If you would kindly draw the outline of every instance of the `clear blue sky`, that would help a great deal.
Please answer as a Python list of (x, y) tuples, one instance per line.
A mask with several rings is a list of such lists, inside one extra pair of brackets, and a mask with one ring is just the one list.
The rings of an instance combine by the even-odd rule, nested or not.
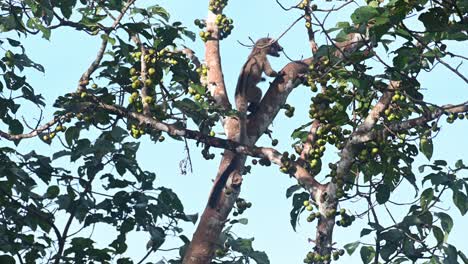
[[(256, 166), (250, 175), (245, 177), (241, 196), (252, 202), (254, 206), (243, 214), (250, 219), (247, 226), (238, 225), (234, 230), (240, 237), (255, 237), (254, 248), (266, 251), (272, 264), (301, 263), (305, 255), (314, 246), (306, 240), (315, 237), (315, 223), (309, 224), (303, 221), (294, 233), (289, 223), (289, 212), (291, 208), (291, 200), (285, 198), (285, 189), (296, 182), (283, 174), (275, 166), (268, 168)], [(47, 98), (49, 107), (57, 96), (74, 90), (81, 73), (86, 69), (98, 50), (99, 38), (91, 38), (83, 33), (78, 33), (67, 30), (53, 31), (51, 42), (34, 37), (28, 37), (24, 43), (28, 53), (33, 60), (45, 66), (46, 74), (31, 73), (29, 77), (34, 87)], [(200, 150), (191, 143), (191, 153), (193, 160), (194, 170), (192, 174), (180, 175), (179, 163), (184, 157), (184, 145), (168, 139), (162, 144), (152, 145), (147, 138), (143, 137), (141, 150), (138, 157), (140, 163), (144, 169), (156, 172), (158, 185), (164, 185), (175, 190), (184, 204), (188, 213), (201, 213), (206, 203), (212, 180), (216, 174), (220, 155), (213, 161), (205, 161), (200, 154)], [(275, 37), (282, 33), (300, 14), (296, 12), (286, 12), (279, 8), (274, 0), (258, 0), (254, 1), (231, 1), (225, 13), (234, 19), (235, 28), (232, 35), (222, 43), (222, 59), (228, 92), (233, 93), (238, 74), (250, 50), (236, 42), (249, 43), (249, 37), (256, 39), (269, 35)], [(439, 104), (464, 102), (468, 99), (467, 85), (440, 65), (435, 72), (422, 74), (422, 80), (427, 100)], [(464, 158), (468, 162), (466, 133), (468, 129), (468, 121), (460, 121), (450, 126), (444, 125), (440, 134), (435, 140), (435, 152), (434, 159), (447, 159), (451, 165), (459, 158)], [(301, 87), (295, 90), (287, 101), (291, 104), (297, 104), (295, 118), (287, 119), (281, 112), (273, 124), (274, 136), (280, 140), (279, 151), (289, 150), (291, 128), (303, 123), (307, 116), (309, 100), (303, 98), (310, 96), (306, 88)], [(168, 10), (172, 16), (171, 21), (181, 21), (193, 31), (198, 32), (193, 23), (193, 19), (206, 17), (207, 1), (166, 0), (157, 2)], [(302, 57), (311, 56), (303, 23), (299, 23), (281, 39), (280, 43), (291, 58), (298, 59)], [(462, 250), (467, 253), (468, 249), (464, 236), (466, 232), (466, 219), (462, 219), (458, 210), (449, 207), (449, 212), (455, 220), (455, 226), (448, 240)], [(358, 240), (360, 231), (367, 223), (366, 219), (362, 219), (346, 230), (336, 226), (334, 238), (338, 246)], [(140, 232), (130, 236), (128, 255), (138, 261), (145, 253), (144, 247), (150, 235)], [(29, 140), (21, 143), (19, 150), (27, 151), (31, 148), (53, 154), (53, 147), (60, 147), (56, 142), (50, 147), (36, 140)], [(330, 27), (338, 21), (350, 21), (349, 14), (354, 7), (350, 4), (338, 17), (331, 15), (326, 24)], [(412, 200), (414, 195), (410, 188), (405, 189), (393, 196), (394, 201), (402, 202)], [(203, 44), (199, 39), (194, 43), (189, 40), (185, 44), (195, 50), (199, 57), (203, 59)], [(349, 203), (344, 206), (354, 212), (363, 212), (365, 203)], [(279, 69), (289, 61), (285, 57), (270, 60), (274, 69)], [(97, 238), (108, 238), (109, 242), (114, 238), (107, 236), (106, 229), (97, 228), (94, 232)], [(346, 256), (339, 260), (344, 262), (360, 263), (358, 251), (352, 257)], [(191, 237), (195, 226), (185, 223), (186, 236)], [(170, 253), (157, 252), (150, 260), (156, 261)], [(336, 152), (326, 157), (324, 164), (336, 160)], [(460, 44), (449, 44), (447, 49), (463, 50)], [(257, 145), (261, 146), (271, 145), (269, 140), (261, 139)], [(397, 215), (406, 212), (397, 207), (390, 207)], [(420, 157), (414, 165), (426, 163), (425, 158)], [(33, 116), (29, 115), (35, 109), (28, 109), (28, 118), (37, 117), (39, 113)], [(50, 117), (52, 111), (50, 107), (44, 112)], [(296, 1), (284, 1), (285, 5), (291, 5)], [(170, 242), (162, 248), (169, 248), (174, 245)], [(446, 195), (444, 199), (451, 201), (451, 195)], [(331, 4), (320, 1), (319, 6)], [(467, 72), (467, 67), (461, 67), (462, 71)], [(388, 219), (383, 209), (381, 214)]]

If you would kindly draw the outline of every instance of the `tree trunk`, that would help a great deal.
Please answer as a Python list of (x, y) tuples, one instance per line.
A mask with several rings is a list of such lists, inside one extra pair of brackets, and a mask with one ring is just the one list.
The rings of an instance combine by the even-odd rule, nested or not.
[[(241, 177), (241, 171), (245, 162), (245, 157), (241, 157), (236, 167), (229, 177), (230, 181), (226, 185), (231, 192), (228, 196), (225, 192), (221, 193), (217, 206), (213, 208), (206, 206), (191, 242), (186, 252), (183, 260), (183, 264), (210, 264), (216, 248), (223, 245), (217, 245), (219, 236), (238, 196), (240, 191)], [(297, 82), (298, 78), (308, 72), (308, 66), (313, 61), (312, 57), (301, 61), (290, 62), (280, 71), (280, 75), (273, 81), (261, 102), (258, 110), (249, 120), (247, 127), (247, 140), (246, 145), (254, 145), (267, 129), (283, 105), (284, 105), (289, 94), (301, 82)], [(225, 129), (228, 139), (234, 139), (239, 132), (238, 121), (234, 118), (227, 118), (224, 124)], [(233, 160), (237, 154), (230, 151), (225, 151), (218, 171), (217, 178), (223, 173), (225, 169)]]
[[(241, 171), (245, 162), (245, 158), (241, 158), (233, 172), (229, 175), (229, 179), (226, 185), (226, 189), (230, 192), (221, 191), (216, 207), (206, 206), (191, 242), (186, 252), (183, 260), (183, 264), (205, 264), (210, 263), (216, 249), (221, 247), (224, 245), (218, 244), (218, 238), (223, 229), (225, 223), (235, 202), (239, 195), (240, 191), (241, 176)], [(230, 151), (225, 151), (219, 167), (217, 178), (221, 175), (229, 164), (233, 161), (237, 154)]]

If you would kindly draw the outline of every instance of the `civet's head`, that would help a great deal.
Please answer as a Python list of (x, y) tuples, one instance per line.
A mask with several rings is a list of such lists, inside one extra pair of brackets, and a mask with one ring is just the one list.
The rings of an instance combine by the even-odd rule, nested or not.
[(283, 49), (276, 40), (275, 40), (271, 38), (260, 38), (255, 44), (255, 48), (262, 49), (260, 50), (265, 50), (267, 54), (273, 56), (278, 57), (280, 56), (279, 52), (283, 51)]

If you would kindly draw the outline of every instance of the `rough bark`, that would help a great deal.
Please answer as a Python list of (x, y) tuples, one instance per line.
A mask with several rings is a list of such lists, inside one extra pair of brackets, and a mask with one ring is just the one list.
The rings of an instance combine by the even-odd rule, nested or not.
[[(199, 223), (184, 257), (183, 264), (205, 264), (210, 263), (216, 249), (223, 245), (218, 245), (218, 240), (219, 236), (222, 231), (227, 218), (240, 192), (240, 182), (232, 183), (237, 180), (232, 180), (227, 184), (227, 188), (231, 191), (227, 196), (225, 192), (223, 192), (218, 202), (218, 206), (214, 208), (207, 205), (200, 219)], [(218, 176), (223, 173), (226, 168), (233, 160), (237, 154), (230, 151), (225, 151), (218, 170)], [(240, 171), (245, 159), (240, 163), (238, 163), (238, 167), (232, 172), (229, 178), (239, 180)]]
[[(225, 188), (230, 190), (229, 196), (223, 191), (220, 196), (216, 208), (206, 207), (202, 215), (189, 247), (186, 252), (183, 262), (185, 264), (205, 264), (210, 263), (216, 249), (216, 242), (222, 230), (236, 199), (238, 198), (242, 180), (241, 173), (246, 157), (242, 157), (237, 167), (230, 176)], [(246, 146), (252, 146), (261, 137), (286, 101), (289, 94), (302, 81), (297, 81), (308, 71), (308, 65), (312, 62), (311, 58), (302, 61), (292, 62), (286, 65), (280, 72), (278, 77), (274, 80), (260, 104), (259, 109), (248, 121), (248, 132)], [(238, 123), (234, 118), (225, 119), (225, 128), (228, 139), (235, 138), (235, 135), (239, 133)], [(298, 179), (312, 186), (320, 185), (310, 176), (306, 170), (297, 165), (298, 169), (296, 173)], [(217, 179), (235, 157), (236, 154), (230, 151), (225, 151), (218, 172)], [(272, 155), (272, 159), (276, 158), (278, 163), (281, 157)], [(311, 187), (309, 191), (314, 192), (316, 187)]]

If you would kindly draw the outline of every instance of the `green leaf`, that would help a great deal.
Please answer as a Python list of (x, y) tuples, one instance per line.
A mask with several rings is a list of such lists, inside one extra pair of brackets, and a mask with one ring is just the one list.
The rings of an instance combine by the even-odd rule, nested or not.
[(292, 138), (294, 139), (298, 139), (302, 141), (303, 142), (305, 142), (307, 139), (307, 137), (309, 133), (308, 131), (300, 130), (295, 130), (291, 135)]
[(45, 197), (48, 199), (52, 199), (56, 198), (59, 194), (60, 190), (58, 186), (54, 185), (49, 187), (47, 188), (49, 189), (47, 189)]
[(293, 193), (301, 189), (303, 187), (297, 184), (295, 185), (293, 185), (289, 187), (286, 191), (286, 198), (287, 198), (291, 197)]
[(147, 10), (153, 14), (157, 15), (163, 18), (164, 20), (169, 21), (170, 15), (165, 9), (158, 5), (154, 5), (147, 8)]
[(458, 170), (459, 169), (461, 168), (466, 166), (463, 164), (463, 160), (459, 159), (461, 160), (458, 160), (455, 164), (455, 166)]
[(258, 264), (270, 264), (269, 258), (268, 257), (266, 253), (262, 251), (255, 251), (249, 254), (250, 259), (251, 258)]
[(350, 243), (349, 243), (345, 245), (344, 246), (344, 247), (349, 255), (352, 255), (357, 248), (360, 244), (360, 242), (358, 241)]
[(371, 262), (375, 254), (375, 251), (373, 247), (369, 246), (362, 246), (360, 250), (361, 260), (366, 264)]
[(404, 233), (398, 229), (391, 229), (387, 231), (380, 234), (380, 239), (385, 240), (392, 243), (397, 243), (404, 237)]
[(65, 139), (68, 145), (68, 146), (72, 146), (74, 141), (78, 139), (80, 134), (80, 129), (77, 127), (73, 126), (69, 128), (65, 131)]
[(239, 223), (245, 225), (249, 224), (248, 223), (248, 219), (246, 218), (242, 218), (240, 219), (234, 219), (230, 221), (230, 224), (234, 224)]
[(405, 239), (403, 242), (403, 252), (405, 255), (406, 256), (412, 260), (415, 261), (418, 257), (415, 247), (415, 243), (414, 241), (409, 239)]
[(366, 236), (367, 235), (374, 231), (375, 230), (365, 228), (361, 230), (360, 237)]
[(9, 122), (9, 133), (15, 135), (22, 134), (24, 130), (24, 128), (20, 121), (16, 119), (15, 119)]
[[(389, 260), (389, 259), (398, 248), (398, 244), (396, 243), (385, 243), (385, 245), (381, 248), (380, 253), (381, 257), (385, 260)], [(396, 261), (395, 263), (397, 263)]]
[(154, 250), (156, 250), (165, 242), (166, 234), (165, 234), (163, 229), (159, 227), (150, 226), (148, 229), (149, 232), (151, 236), (151, 248)]
[(0, 255), (0, 263), (5, 264), (15, 264), (16, 262), (14, 258), (8, 255)]
[(235, 240), (233, 240), (231, 246), (232, 246), (232, 250), (236, 251), (245, 255), (249, 255), (253, 250), (252, 245), (254, 238), (247, 239), (239, 238)]
[(117, 260), (117, 264), (133, 264), (134, 262), (129, 258), (120, 258)]
[(197, 222), (198, 218), (198, 213), (194, 214), (191, 214), (187, 215), (186, 213), (185, 218), (184, 220), (192, 222), (194, 225)]
[(418, 225), (424, 223), (418, 218), (419, 217), (415, 215), (405, 216), (402, 222), (402, 224), (409, 226), (411, 226)]
[(434, 195), (434, 190), (431, 188), (427, 188), (429, 189), (424, 190), (421, 195), (420, 200), (420, 204), (422, 209), (425, 210), (429, 204), (433, 199)]
[(71, 154), (71, 152), (66, 150), (62, 150), (58, 152), (57, 152), (52, 155), (52, 159), (55, 160), (65, 156), (67, 156)]
[(293, 195), (293, 202), (292, 200), (293, 207), (290, 213), (290, 219), (291, 227), (292, 225), (294, 231), (296, 231), (296, 227), (298, 219), (299, 214), (304, 210), (303, 202), (309, 199), (310, 197), (309, 193), (305, 192), (301, 192), (303, 193), (297, 193)]
[(442, 31), (446, 30), (448, 23), (449, 17), (445, 10), (443, 8), (439, 7), (436, 7), (429, 9), (429, 11), (420, 15), (418, 19), (423, 23), (427, 30), (432, 32), (435, 31)]
[(447, 214), (442, 212), (439, 212), (434, 214), (441, 220), (441, 225), (443, 229), (446, 233), (450, 233), (450, 232), (452, 229), (453, 225), (453, 221), (451, 217)]
[(451, 245), (446, 246), (448, 247), (444, 247), (445, 254), (447, 255), (445, 259), (444, 260), (444, 264), (446, 263), (449, 264), (458, 264), (457, 259), (457, 251), (455, 247)]
[(434, 226), (432, 227), (434, 236), (436, 238), (437, 242), (438, 245), (442, 244), (444, 240), (444, 234), (442, 230), (438, 227), (436, 226)]
[(468, 210), (468, 199), (467, 195), (466, 195), (460, 191), (456, 190), (458, 191), (453, 191), (453, 201), (454, 203), (460, 211), (462, 215), (465, 215)]
[(365, 6), (357, 8), (351, 16), (351, 18), (354, 24), (360, 24), (366, 22), (366, 23), (371, 19), (378, 16), (379, 14), (379, 10), (378, 12), (377, 8), (368, 6)]
[(118, 126), (116, 126), (112, 128), (111, 135), (113, 139), (117, 142), (121, 142), (124, 138), (128, 136), (128, 131)]
[(9, 44), (14, 47), (22, 47), (21, 42), (18, 41), (10, 38), (7, 38)]
[(430, 160), (433, 154), (433, 144), (431, 139), (422, 138), (420, 141), (420, 143), (419, 147), (421, 152), (425, 155), (428, 160)]
[(184, 36), (188, 37), (190, 40), (195, 41), (196, 39), (196, 34), (193, 32), (188, 30), (182, 29), (181, 32)]
[(116, 41), (116, 39), (111, 37), (110, 36), (106, 34), (102, 34), (101, 37), (101, 39), (106, 40), (112, 45), (115, 45)]
[(383, 204), (388, 201), (388, 200), (390, 196), (390, 188), (385, 184), (380, 184), (376, 189), (376, 199), (379, 204)]
[(238, 221), (240, 224), (247, 225), (248, 223), (248, 219), (246, 218), (240, 218), (242, 219), (238, 219)]
[(61, 0), (63, 1), (58, 1), (57, 3), (60, 8), (61, 11), (65, 18), (69, 19), (71, 17), (73, 8), (76, 4), (76, 0)]
[(444, 160), (435, 160), (434, 163), (434, 165), (439, 166), (447, 166), (447, 162)]

